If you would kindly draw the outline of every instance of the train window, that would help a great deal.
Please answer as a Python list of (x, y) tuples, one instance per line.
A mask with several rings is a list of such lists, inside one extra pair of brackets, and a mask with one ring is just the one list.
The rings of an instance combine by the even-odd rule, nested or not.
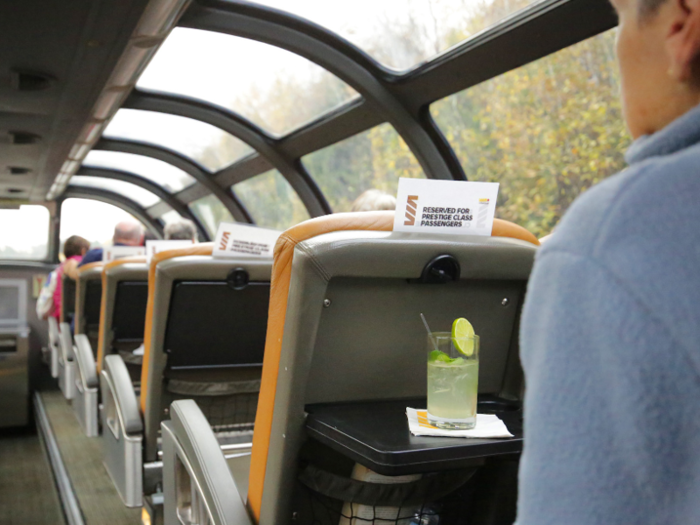
[(112, 192), (129, 199), (144, 207), (148, 207), (153, 205), (160, 201), (156, 195), (136, 185), (124, 181), (92, 176), (86, 176), (76, 175), (71, 178), (70, 183), (74, 186), (93, 188)]
[(94, 150), (89, 152), (83, 162), (85, 167), (98, 167), (123, 171), (140, 176), (153, 182), (171, 192), (179, 191), (194, 183), (195, 179), (180, 169), (168, 163), (152, 158), (141, 155), (110, 151)]
[(624, 165), (623, 153), (630, 141), (622, 116), (619, 98), (619, 80), (614, 51), (615, 30), (611, 30), (433, 104), (431, 114), (452, 145), (469, 179), (500, 182), (498, 215), (526, 227), (538, 237), (549, 233), (576, 197), (592, 185), (622, 169)]
[(297, 55), (279, 48), (251, 40), (213, 32), (184, 28), (174, 28), (138, 81), (137, 87), (181, 94), (204, 100), (235, 111), (272, 134), (280, 135), (298, 127), (357, 95), (355, 91), (339, 79), (322, 68)]
[(416, 159), (403, 140), (390, 124), (383, 124), (365, 132), (303, 157), (302, 162), (320, 187), (335, 212), (350, 211), (353, 201), (363, 192), (369, 189), (380, 189), (392, 195), (396, 194), (399, 177), (422, 178), (424, 174)]
[(196, 217), (204, 226), (212, 239), (216, 236), (217, 230), (220, 222), (234, 222), (230, 213), (215, 196), (211, 195), (194, 201), (189, 206), (192, 212)]
[(181, 215), (177, 212), (173, 210), (171, 210), (167, 212), (160, 216), (160, 219), (166, 224), (178, 222), (182, 219)]
[(43, 260), (47, 258), (49, 237), (50, 214), (46, 207), (38, 205), (22, 205), (17, 209), (0, 209), (0, 224), (4, 225), (0, 230), (0, 259), (25, 260)]
[(114, 232), (114, 228), (117, 223), (128, 220), (138, 222), (132, 215), (114, 205), (94, 200), (77, 198), (68, 198), (61, 205), (61, 216), (60, 235), (61, 245), (69, 236), (78, 235), (88, 240), (91, 244), (103, 246), (111, 243)]
[(196, 161), (209, 170), (216, 171), (251, 153), (253, 149), (238, 139), (216, 127), (200, 121), (184, 117), (157, 112), (128, 109), (120, 109), (105, 130), (104, 135), (108, 137), (125, 139), (150, 143), (176, 151)]
[(260, 3), (287, 11), (315, 22), (336, 33), (358, 46), (384, 65), (395, 70), (405, 70), (422, 63), (452, 46), (538, 0), (503, 0), (492, 2), (467, 0), (360, 0), (344, 3), (325, 0), (256, 0)]
[(284, 230), (309, 218), (308, 212), (300, 199), (287, 180), (276, 170), (272, 170), (239, 183), (233, 186), (232, 189), (246, 207), (257, 225), (262, 227), (280, 230)]

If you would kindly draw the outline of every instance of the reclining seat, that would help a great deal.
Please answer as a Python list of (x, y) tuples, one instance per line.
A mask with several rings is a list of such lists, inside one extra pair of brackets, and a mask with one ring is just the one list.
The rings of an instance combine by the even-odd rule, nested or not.
[(131, 352), (142, 343), (147, 296), (147, 269), (145, 257), (131, 257), (116, 260), (106, 264), (98, 263), (89, 264), (79, 270), (78, 288), (76, 306), (76, 322), (75, 349), (77, 369), (75, 376), (75, 394), (73, 408), (82, 429), (88, 437), (96, 437), (99, 433), (98, 415), (99, 395), (99, 374), (105, 354), (121, 351), (129, 362), (132, 377), (139, 378), (142, 357)]
[(98, 346), (98, 340), (100, 316), (102, 288), (102, 276), (103, 262), (94, 262), (78, 268), (78, 278), (76, 284), (76, 295), (74, 323), (74, 334), (86, 334), (93, 352), (95, 360)]
[[(517, 321), (538, 240), (523, 228), (496, 219), (491, 237), (459, 237), (439, 235), (391, 233), (394, 212), (369, 212), (331, 215), (307, 221), (286, 231), (276, 245), (262, 382), (253, 443), (247, 498), (248, 515), (241, 499), (246, 495), (245, 485), (228, 475), (221, 451), (212, 450), (211, 439), (194, 406), (183, 401), (171, 405), (171, 422), (163, 422), (165, 524), (175, 523), (181, 512), (206, 512), (214, 524), (252, 523), (267, 524), (284, 523), (297, 511), (295, 494), (300, 452), (307, 439), (304, 425), (306, 409), (315, 404), (367, 400), (413, 398), (426, 396), (425, 332), (418, 314), (425, 311), (434, 329), (447, 329), (456, 317), (468, 317), (482, 338), (480, 392), (515, 398), (521, 395), (522, 377), (517, 358)], [(445, 253), (457, 258), (462, 270), (459, 282), (436, 285), (418, 282), (428, 262)], [(189, 499), (182, 496), (187, 486), (196, 487)]]
[(75, 305), (76, 284), (74, 280), (65, 274), (61, 275), (61, 303), (59, 319), (59, 327), (57, 369), (56, 369), (60, 389), (66, 399), (72, 400), (74, 396), (75, 390), (74, 380), (75, 376), (75, 369), (71, 323), (74, 317)]
[(116, 355), (106, 357), (101, 377), (105, 424), (110, 430), (104, 430), (105, 464), (127, 506), (141, 506), (142, 496), (156, 493), (162, 477), (160, 458), (160, 423), (167, 418), (170, 404), (176, 399), (194, 399), (207, 417), (222, 444), (234, 448), (250, 448), (259, 390), (266, 330), (272, 260), (268, 259), (219, 259), (212, 257), (213, 242), (159, 253), (153, 257), (149, 272), (149, 290), (145, 335), (145, 352), (141, 383), (140, 414), (135, 395), (128, 383), (123, 361)]

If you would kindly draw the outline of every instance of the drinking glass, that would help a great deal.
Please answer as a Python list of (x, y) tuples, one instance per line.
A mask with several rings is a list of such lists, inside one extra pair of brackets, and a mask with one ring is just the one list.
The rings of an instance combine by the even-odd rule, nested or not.
[(441, 429), (470, 429), (475, 427), (476, 423), (479, 362), (479, 337), (475, 335), (454, 340), (449, 332), (432, 332), (428, 338), (427, 389), (427, 416), (430, 424)]

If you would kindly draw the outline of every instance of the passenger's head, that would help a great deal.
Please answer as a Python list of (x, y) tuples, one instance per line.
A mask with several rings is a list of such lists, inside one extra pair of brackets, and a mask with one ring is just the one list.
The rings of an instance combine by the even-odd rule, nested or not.
[(70, 237), (65, 241), (63, 251), (64, 255), (66, 259), (77, 255), (81, 256), (85, 254), (89, 249), (90, 245), (89, 241), (79, 236), (75, 235)]
[(140, 246), (143, 244), (144, 232), (144, 228), (140, 223), (131, 221), (122, 221), (115, 226), (113, 241), (116, 244), (120, 244), (130, 246)]
[(193, 242), (197, 242), (197, 233), (195, 225), (191, 220), (185, 219), (181, 219), (181, 220), (167, 224), (164, 229), (164, 234), (165, 240), (192, 240)]
[(656, 132), (700, 103), (700, 0), (611, 0), (619, 16), (619, 30), (617, 40), (617, 52), (622, 80), (622, 91), (625, 119), (633, 137)]
[(361, 194), (352, 204), (351, 211), (355, 212), (360, 211), (390, 210), (394, 210), (396, 206), (396, 198), (380, 190), (370, 189)]

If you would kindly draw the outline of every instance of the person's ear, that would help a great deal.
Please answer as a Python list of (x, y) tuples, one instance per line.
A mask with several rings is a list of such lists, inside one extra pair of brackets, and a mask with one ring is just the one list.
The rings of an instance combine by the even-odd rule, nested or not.
[(669, 75), (681, 82), (688, 82), (692, 80), (697, 70), (697, 62), (700, 57), (700, 0), (669, 0), (672, 5), (671, 25), (666, 40), (666, 49), (670, 62)]

